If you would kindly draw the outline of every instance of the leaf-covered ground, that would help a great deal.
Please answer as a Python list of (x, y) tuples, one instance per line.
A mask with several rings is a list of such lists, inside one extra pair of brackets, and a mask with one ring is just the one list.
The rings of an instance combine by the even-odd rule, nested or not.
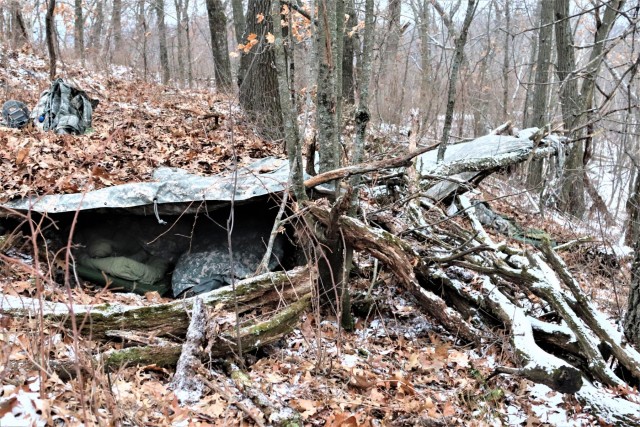
[[(499, 376), (486, 381), (494, 366), (510, 364), (511, 356), (508, 338), (496, 330), (493, 342), (480, 350), (456, 346), (456, 340), (432, 322), (383, 269), (373, 281), (371, 259), (357, 259), (364, 274), (351, 284), (353, 291), (370, 292), (376, 304), (360, 308), (354, 333), (341, 332), (333, 319), (320, 320), (315, 312), (308, 312), (300, 326), (282, 342), (249, 356), (246, 369), (254, 386), (275, 401), (301, 412), (306, 426), (516, 425), (597, 425), (597, 421), (570, 398), (517, 378)], [(69, 80), (99, 100), (92, 134), (78, 137), (53, 135), (32, 129), (18, 131), (0, 127), (2, 200), (28, 195), (84, 191), (127, 182), (147, 180), (158, 165), (176, 166), (205, 175), (230, 169), (233, 141), (240, 163), (282, 152), (280, 146), (257, 137), (232, 99), (221, 97), (209, 90), (172, 89), (134, 79), (126, 70), (113, 69), (108, 73), (91, 73), (79, 68), (64, 71)], [(24, 320), (0, 315), (0, 426), (150, 425), (197, 426), (253, 425), (251, 420), (234, 403), (235, 396), (220, 382), (218, 391), (209, 390), (197, 404), (182, 407), (168, 385), (174, 372), (154, 366), (132, 366), (108, 373), (95, 365), (79, 379), (62, 379), (45, 367), (51, 362), (62, 362), (100, 350), (92, 340), (74, 340), (70, 330), (43, 328), (37, 319)], [(53, 272), (56, 266), (46, 265), (47, 256), (33, 266), (33, 241), (27, 234), (0, 239), (0, 295), (29, 296), (81, 303), (105, 303), (147, 304), (160, 301), (157, 295), (138, 296), (87, 289), (65, 289), (34, 278), (34, 271)], [(7, 98), (21, 99), (32, 107), (47, 83), (45, 62), (34, 56), (13, 52), (1, 55), (0, 79), (6, 87)], [(601, 292), (612, 276), (585, 265), (582, 257), (571, 260), (574, 270), (582, 270)], [(546, 227), (551, 225), (521, 214), (524, 208), (505, 199), (498, 209), (529, 226)], [(225, 115), (217, 128), (211, 115), (213, 111)], [(611, 289), (601, 299), (612, 301)], [(569, 232), (555, 224), (557, 234)], [(123, 344), (115, 342), (106, 347), (119, 348)], [(9, 259), (20, 259), (22, 264), (12, 263)], [(211, 365), (222, 372), (216, 360)]]

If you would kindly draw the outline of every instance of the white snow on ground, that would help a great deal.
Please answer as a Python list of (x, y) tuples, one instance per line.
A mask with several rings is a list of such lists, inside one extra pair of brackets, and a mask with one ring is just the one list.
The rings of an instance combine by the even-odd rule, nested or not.
[(585, 426), (585, 418), (571, 416), (563, 407), (563, 394), (556, 392), (544, 385), (538, 384), (534, 384), (529, 390), (532, 404), (531, 409), (540, 422), (547, 423), (553, 426), (564, 426), (568, 427), (577, 426)]
[(46, 420), (41, 416), (46, 405), (45, 401), (40, 399), (39, 395), (40, 381), (36, 380), (23, 387), (16, 387), (12, 385), (4, 385), (1, 389), (0, 408), (12, 408), (0, 418), (0, 426), (23, 427), (38, 427), (46, 425)]

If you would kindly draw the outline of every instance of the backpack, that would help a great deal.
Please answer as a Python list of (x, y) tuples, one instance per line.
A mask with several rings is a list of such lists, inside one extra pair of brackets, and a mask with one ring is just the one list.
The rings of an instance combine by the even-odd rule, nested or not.
[(37, 105), (31, 114), (31, 118), (36, 126), (41, 128), (46, 131), (52, 130), (57, 134), (84, 134), (91, 126), (93, 109), (97, 106), (97, 100), (91, 100), (85, 92), (67, 84), (61, 79), (56, 79), (49, 89), (44, 91), (41, 95)]
[(26, 105), (19, 101), (13, 100), (9, 100), (3, 104), (2, 109), (2, 115), (3, 121), (8, 127), (13, 128), (22, 128), (28, 124), (29, 116), (29, 111)]

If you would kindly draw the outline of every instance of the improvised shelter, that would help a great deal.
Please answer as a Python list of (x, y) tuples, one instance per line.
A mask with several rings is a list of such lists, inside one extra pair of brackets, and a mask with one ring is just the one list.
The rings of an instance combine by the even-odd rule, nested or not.
[[(14, 210), (45, 215), (58, 223), (61, 244), (65, 244), (77, 213), (74, 237), (74, 267), (78, 275), (92, 282), (142, 294), (152, 290), (176, 296), (201, 293), (230, 284), (232, 278), (241, 279), (253, 275), (265, 253), (280, 199), (274, 196), (286, 188), (289, 168), (285, 159), (265, 158), (239, 170), (237, 174), (229, 173), (206, 177), (197, 176), (180, 169), (163, 167), (156, 170), (152, 182), (124, 184), (78, 194), (51, 195), (7, 202), (3, 206)], [(287, 239), (280, 234), (275, 240), (268, 268), (272, 270), (283, 266)], [(230, 234), (226, 228), (232, 202), (234, 206), (233, 227)], [(231, 235), (231, 251), (227, 242)]]

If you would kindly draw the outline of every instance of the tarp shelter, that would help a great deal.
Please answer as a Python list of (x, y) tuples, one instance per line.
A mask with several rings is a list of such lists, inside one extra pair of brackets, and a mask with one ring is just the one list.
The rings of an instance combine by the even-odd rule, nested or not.
[[(229, 173), (206, 177), (194, 175), (180, 169), (163, 167), (155, 171), (152, 182), (124, 184), (78, 194), (48, 195), (37, 198), (16, 200), (5, 203), (4, 207), (20, 211), (29, 211), (69, 220), (75, 212), (80, 211), (75, 235), (77, 268), (81, 276), (93, 282), (111, 283), (126, 290), (142, 293), (153, 289), (166, 294), (172, 287), (174, 297), (186, 290), (202, 292), (228, 284), (232, 278), (244, 278), (253, 274), (264, 253), (276, 212), (277, 200), (268, 201), (270, 195), (281, 192), (287, 187), (288, 165), (285, 159), (265, 158), (239, 170), (237, 174)], [(231, 265), (227, 239), (226, 220), (232, 199), (236, 206), (235, 223), (232, 235), (233, 263)], [(284, 239), (281, 235), (276, 241), (268, 268), (275, 269), (282, 262)], [(173, 284), (170, 276), (173, 271)]]

